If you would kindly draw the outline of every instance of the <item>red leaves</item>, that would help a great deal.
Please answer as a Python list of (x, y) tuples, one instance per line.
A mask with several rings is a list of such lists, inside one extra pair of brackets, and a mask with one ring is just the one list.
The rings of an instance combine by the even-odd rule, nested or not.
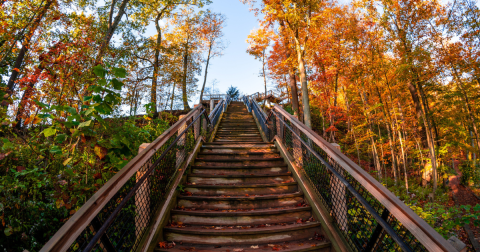
[(171, 248), (175, 247), (176, 243), (175, 245), (175, 242), (169, 243), (165, 241), (161, 242), (158, 243), (159, 248), (171, 249)]
[(102, 174), (101, 173), (97, 173), (92, 176), (96, 179), (101, 179), (102, 178)]
[(21, 172), (25, 170), (26, 170), (26, 168), (22, 166), (17, 166), (16, 168), (17, 172)]

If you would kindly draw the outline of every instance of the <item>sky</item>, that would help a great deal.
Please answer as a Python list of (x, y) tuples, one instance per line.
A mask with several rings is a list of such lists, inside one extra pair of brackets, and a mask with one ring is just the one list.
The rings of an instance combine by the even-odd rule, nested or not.
[[(241, 93), (248, 94), (252, 94), (264, 90), (263, 78), (258, 77), (262, 66), (260, 61), (246, 53), (248, 45), (245, 40), (252, 30), (259, 27), (258, 19), (253, 12), (249, 12), (249, 6), (243, 4), (238, 0), (213, 0), (213, 3), (203, 8), (209, 9), (213, 12), (221, 13), (227, 17), (227, 24), (224, 30), (224, 39), (229, 43), (227, 48), (224, 51), (224, 55), (211, 60), (208, 71), (206, 87), (212, 87), (212, 81), (216, 79), (215, 89), (217, 89), (224, 94), (230, 86), (237, 87)], [(205, 65), (204, 63), (202, 71), (202, 76), (198, 76), (199, 81), (198, 83), (200, 91), (204, 78), (203, 74)], [(155, 35), (154, 29), (150, 29), (152, 34), (147, 33), (147, 35)], [(192, 102), (198, 103), (198, 97)]]

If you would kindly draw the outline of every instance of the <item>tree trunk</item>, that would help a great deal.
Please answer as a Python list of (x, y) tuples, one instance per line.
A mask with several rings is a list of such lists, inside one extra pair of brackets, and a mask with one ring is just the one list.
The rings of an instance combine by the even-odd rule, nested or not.
[(173, 112), (173, 108), (174, 96), (175, 87), (175, 83), (173, 83), (172, 87), (173, 85), (172, 94), (171, 103), (171, 107), (170, 112), (172, 113)]
[(305, 48), (302, 50), (299, 39), (295, 38), (296, 47), (298, 64), (298, 68), (299, 72), (302, 91), (303, 109), (304, 120), (304, 124), (309, 128), (312, 128), (311, 121), (311, 115), (309, 101), (308, 88), (307, 77), (304, 59), (303, 55), (304, 53)]
[(184, 69), (182, 87), (182, 101), (183, 99), (184, 110), (190, 110), (189, 103), (188, 105), (187, 88), (187, 80), (188, 62), (188, 49), (187, 47), (184, 56)]
[[(294, 113), (298, 118), (299, 116), (299, 107), (298, 94), (296, 81), (295, 70), (293, 67), (289, 67), (289, 83), (291, 94), (292, 100), (291, 98), (292, 109)], [(291, 51), (289, 37), (284, 34), (283, 36), (284, 40), (284, 44), (286, 49), (285, 51), (287, 61), (291, 56)], [(280, 27), (281, 25), (282, 30), (286, 28), (285, 27), (284, 21), (279, 21)]]
[(102, 58), (117, 27), (121, 20), (121, 19), (125, 13), (125, 10), (127, 5), (130, 0), (123, 0), (119, 8), (119, 10), (112, 24), (110, 25), (109, 26), (106, 34), (101, 45), (95, 61), (96, 65), (98, 65), (102, 59)]
[(461, 96), (462, 100), (465, 105), (469, 119), (470, 119), (474, 134), (476, 139), (476, 143), (478, 148), (478, 151), (480, 151), (480, 142), (479, 135), (476, 124), (476, 119), (474, 114), (473, 113), (470, 103), (469, 98), (465, 90), (464, 85), (460, 78), (459, 77), (457, 70), (452, 65), (453, 73), (454, 71), (454, 76), (461, 92), (463, 96)]
[(365, 94), (358, 93), (361, 96), (364, 109), (364, 111), (368, 127), (368, 132), (371, 144), (372, 150), (372, 156), (374, 160), (375, 169), (376, 169), (378, 177), (380, 180), (382, 179), (381, 168), (377, 150), (376, 147), (376, 142), (374, 138), (374, 134), (372, 125), (371, 121), (369, 117), (369, 111), (368, 113), (369, 108), (368, 108), (366, 99)]
[(200, 100), (199, 103), (201, 104), (203, 99), (203, 95), (206, 84), (207, 78), (208, 69), (209, 65), (209, 61), (211, 56), (211, 52), (213, 45), (212, 41), (209, 45), (209, 50), (207, 58), (206, 66), (205, 68), (204, 81), (202, 87), (200, 96)]
[(265, 49), (263, 50), (262, 61), (262, 67), (264, 83), (265, 91), (264, 96), (264, 100), (263, 109), (265, 113), (267, 113), (266, 106), (267, 90), (267, 86), (265, 70)]
[(151, 91), (151, 100), (150, 102), (154, 105), (154, 109), (153, 113), (157, 113), (157, 82), (159, 66), (159, 58), (160, 54), (161, 38), (162, 34), (160, 33), (162, 32), (159, 23), (158, 23), (162, 15), (161, 11), (157, 16), (155, 20), (155, 24), (157, 32), (156, 49), (155, 47), (154, 63), (153, 68), (154, 66), (153, 73)]
[(54, 4), (56, 0), (47, 0), (45, 6), (41, 9), (39, 14), (36, 17), (32, 24), (32, 27), (26, 35), (22, 44), (22, 47), (18, 55), (14, 64), (13, 69), (8, 82), (7, 87), (10, 92), (10, 95), (12, 95), (15, 87), (15, 83), (18, 77), (20, 69), (23, 63), (24, 58), (30, 46), (30, 42), (34, 34), (41, 22), (44, 16), (52, 4)]

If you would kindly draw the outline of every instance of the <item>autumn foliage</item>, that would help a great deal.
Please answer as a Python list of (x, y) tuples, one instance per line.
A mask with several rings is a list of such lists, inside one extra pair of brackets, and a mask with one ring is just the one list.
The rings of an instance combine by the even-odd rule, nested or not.
[[(23, 1), (1, 0), (0, 5), (0, 187), (0, 250), (13, 251), (38, 251), (55, 232), (110, 178), (137, 154), (140, 144), (151, 142), (175, 122), (179, 113), (189, 109), (189, 104), (197, 93), (198, 76), (208, 58), (220, 56), (224, 47), (221, 38), (225, 20), (223, 15), (202, 9), (210, 0), (181, 1), (161, 0), (135, 1), (131, 0), (96, 1), (27, 0)], [(154, 26), (153, 31), (146, 29)], [(175, 110), (176, 114), (168, 113)]]

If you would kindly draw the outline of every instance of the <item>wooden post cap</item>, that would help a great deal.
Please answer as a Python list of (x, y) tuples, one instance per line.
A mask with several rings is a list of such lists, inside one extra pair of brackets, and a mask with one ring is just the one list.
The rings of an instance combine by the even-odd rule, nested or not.
[(340, 151), (341, 151), (341, 148), (339, 144), (335, 143), (331, 143), (332, 146)]
[(447, 240), (458, 252), (465, 252), (467, 251), (467, 247), (466, 247), (465, 243), (464, 243), (456, 237), (454, 235)]
[(146, 149), (150, 144), (151, 143), (142, 143), (139, 148), (139, 152), (138, 150), (139, 153)]

